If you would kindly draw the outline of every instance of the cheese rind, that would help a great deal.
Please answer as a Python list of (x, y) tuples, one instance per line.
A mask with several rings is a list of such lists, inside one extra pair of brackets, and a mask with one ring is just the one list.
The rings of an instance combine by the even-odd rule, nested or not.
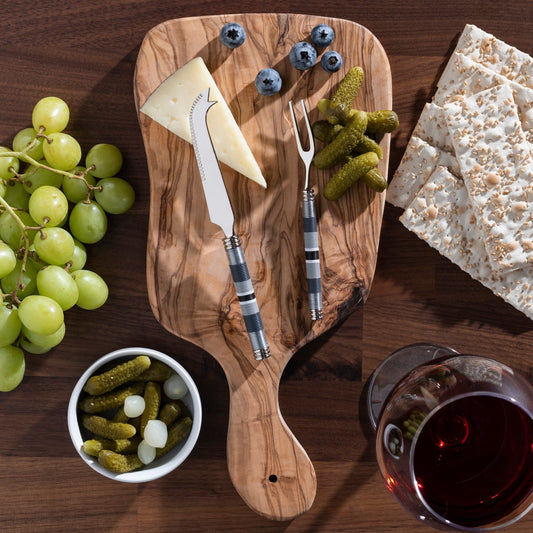
[(210, 91), (209, 99), (219, 102), (207, 113), (207, 121), (213, 145), (219, 161), (227, 165), (265, 188), (267, 185), (260, 168), (225, 100), (201, 57), (196, 57), (180, 68), (160, 84), (141, 107), (140, 111), (186, 141), (192, 143), (189, 121), (189, 115), (191, 107), (196, 97), (203, 91), (209, 87)]

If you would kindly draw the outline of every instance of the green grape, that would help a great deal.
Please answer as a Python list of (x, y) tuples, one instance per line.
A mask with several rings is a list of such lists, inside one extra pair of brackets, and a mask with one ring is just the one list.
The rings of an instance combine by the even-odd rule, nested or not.
[(46, 296), (38, 295), (30, 295), (23, 299), (19, 306), (19, 318), (23, 326), (32, 332), (41, 335), (51, 335), (59, 330), (64, 321), (64, 314), (59, 304), (54, 300)]
[[(12, 207), (16, 209), (24, 210), (28, 210), (29, 198), (30, 196), (25, 190), (22, 183), (18, 181), (8, 181), (6, 188), (6, 192), (4, 196), (4, 200)], [(1, 163), (1, 157), (0, 160)]]
[[(59, 266), (53, 265), (49, 265), (38, 272), (36, 281), (38, 291), (40, 295), (47, 296), (55, 300), (61, 307), (64, 312), (75, 305), (78, 299), (78, 287), (71, 274)], [(38, 344), (36, 341), (32, 341)]]
[[(87, 199), (87, 195), (88, 189), (86, 183), (81, 179), (75, 178), (68, 176), (63, 176), (62, 189), (69, 202), (76, 203)], [(96, 178), (89, 174), (85, 174), (85, 179), (90, 185), (94, 186), (96, 183)], [(80, 173), (86, 170), (83, 166), (79, 166), (69, 171), (72, 174)], [(93, 190), (88, 197), (92, 198), (94, 195)]]
[(67, 216), (68, 210), (68, 200), (61, 190), (53, 186), (47, 185), (43, 185), (37, 189), (31, 194), (28, 207), (30, 215), (39, 225), (45, 221), (45, 217), (49, 219), (44, 226), (57, 226)]
[(22, 326), (22, 332), (27, 342), (26, 347), (22, 347), (31, 353), (44, 353), (54, 347), (61, 343), (64, 338), (66, 330), (65, 323), (63, 322), (57, 331), (49, 335), (43, 335), (35, 333), (24, 326)]
[(18, 310), (15, 306), (10, 306), (6, 303), (2, 303), (0, 306), (0, 347), (9, 345), (15, 342), (18, 337), (21, 330), (21, 323), (18, 314)]
[(39, 160), (43, 158), (43, 138), (36, 138), (37, 132), (32, 128), (24, 128), (16, 134), (13, 140), (13, 151), (20, 152), (24, 151), (28, 146), (33, 143), (32, 148), (26, 151), (27, 155), (36, 160)]
[(85, 162), (87, 168), (88, 168), (94, 165), (95, 168), (90, 170), (91, 174), (98, 178), (106, 178), (114, 176), (119, 172), (123, 162), (123, 158), (121, 152), (115, 145), (102, 143), (92, 147), (87, 154)]
[[(14, 177), (14, 173), (18, 172), (20, 164), (19, 159), (14, 156), (0, 156), (0, 178), (5, 179), (9, 179)], [(5, 152), (10, 152), (12, 151), (8, 148), (0, 145), (0, 153)], [(14, 172), (10, 169), (13, 168)]]
[[(16, 295), (19, 300), (21, 300), (32, 294), (36, 291), (36, 284), (37, 268), (32, 261), (26, 261), (26, 267), (21, 279), (22, 287), (18, 289)], [(9, 274), (0, 280), (0, 285), (4, 293), (9, 294), (14, 291), (20, 277), (22, 266), (22, 261), (18, 259), (14, 270)]]
[(111, 214), (121, 214), (127, 211), (133, 205), (135, 198), (135, 193), (133, 187), (122, 178), (114, 177), (101, 179), (97, 184), (97, 188), (95, 191), (95, 199), (102, 208), (107, 212)]
[(58, 265), (62, 265), (67, 263), (73, 255), (75, 246), (73, 238), (71, 234), (63, 228), (55, 227), (46, 227), (42, 229), (42, 236), (39, 232), (34, 236), (33, 244), (38, 255), (42, 260), (49, 264)]
[(73, 255), (69, 261), (71, 264), (69, 271), (72, 272), (83, 269), (86, 263), (87, 257), (87, 252), (84, 244), (78, 240), (74, 239), (75, 246)]
[(1, 179), (0, 180), (0, 197), (4, 198), (6, 191), (6, 186), (5, 182)]
[(14, 252), (12, 248), (7, 244), (1, 241), (0, 242), (0, 279), (11, 273), (14, 269), (16, 265), (16, 257)]
[[(39, 187), (46, 185), (53, 186), (59, 188), (61, 187), (63, 181), (63, 177), (61, 174), (45, 168), (30, 166), (24, 175), (24, 189), (30, 194), (34, 192)], [(39, 163), (46, 164), (46, 161), (42, 160)]]
[(69, 224), (72, 235), (80, 241), (86, 244), (90, 244), (95, 243), (102, 239), (107, 230), (107, 217), (104, 211), (100, 205), (94, 201), (90, 201), (89, 203), (79, 202), (74, 206), (70, 214)]
[(48, 140), (43, 145), (44, 156), (47, 162), (54, 168), (61, 170), (66, 171), (78, 165), (82, 155), (81, 148), (77, 140), (69, 134), (59, 132), (48, 134)]
[(106, 301), (108, 297), (108, 287), (104, 280), (96, 273), (92, 271), (83, 269), (75, 272), (73, 274), (75, 281), (78, 286), (79, 294), (77, 305), (83, 309), (92, 310), (101, 307)]
[(20, 348), (13, 346), (6, 346), (1, 348), (0, 349), (0, 391), (5, 392), (11, 391), (19, 385), (24, 377), (25, 367), (24, 353)]
[(22, 337), (19, 342), (19, 345), (24, 351), (33, 355), (39, 355), (44, 354), (50, 351), (52, 348), (42, 347), (31, 342), (27, 338)]
[[(14, 250), (18, 250), (23, 244), (22, 232), (17, 223), (10, 213), (6, 211), (0, 217), (0, 238)], [(16, 214), (23, 224), (30, 227), (36, 227), (37, 225), (26, 211), (18, 211)], [(30, 244), (32, 242), (36, 233), (36, 230), (26, 230)]]
[[(43, 133), (48, 134), (63, 131), (67, 125), (70, 117), (70, 112), (67, 104), (59, 98), (50, 96), (41, 99), (35, 106), (32, 113), (32, 125), (36, 132), (41, 126), (45, 128)], [(71, 168), (76, 165), (72, 165)]]

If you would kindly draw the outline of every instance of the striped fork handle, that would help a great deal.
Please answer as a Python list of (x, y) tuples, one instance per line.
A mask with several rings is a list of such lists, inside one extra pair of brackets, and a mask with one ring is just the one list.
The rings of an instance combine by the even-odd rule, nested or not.
[(239, 236), (234, 234), (224, 239), (225, 250), (228, 258), (231, 272), (246, 327), (252, 347), (253, 353), (256, 360), (264, 359), (270, 356), (270, 350), (266, 339), (263, 325), (254, 291), (245, 259), (242, 248)]
[(323, 315), (322, 306), (322, 298), (320, 264), (317, 223), (315, 207), (315, 196), (312, 188), (307, 188), (303, 190), (303, 219), (306, 271), (310, 311), (312, 320), (317, 320), (322, 319)]

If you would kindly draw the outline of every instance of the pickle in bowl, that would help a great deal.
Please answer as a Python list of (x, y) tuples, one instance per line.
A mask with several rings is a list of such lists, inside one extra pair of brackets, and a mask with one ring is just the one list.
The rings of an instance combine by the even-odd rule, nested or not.
[(202, 418), (202, 409), (200, 397), (197, 387), (189, 373), (173, 358), (155, 350), (139, 347), (116, 350), (100, 358), (85, 371), (74, 388), (69, 402), (67, 418), (70, 436), (77, 452), (91, 468), (106, 477), (124, 482), (145, 482), (164, 476), (176, 468), (189, 456), (198, 439)]

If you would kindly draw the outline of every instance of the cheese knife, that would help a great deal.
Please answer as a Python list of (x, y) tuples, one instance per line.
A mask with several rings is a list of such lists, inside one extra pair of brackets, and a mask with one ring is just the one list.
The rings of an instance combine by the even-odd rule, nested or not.
[(212, 142), (207, 123), (207, 114), (210, 108), (218, 102), (209, 100), (209, 87), (198, 95), (194, 101), (190, 110), (189, 119), (192, 141), (201, 178), (203, 189), (207, 204), (210, 220), (221, 228), (225, 236), (223, 240), (230, 267), (232, 277), (255, 359), (260, 360), (270, 357), (270, 350), (267, 342), (259, 309), (242, 248), (240, 237), (234, 233), (234, 214), (227, 192), (218, 160)]

